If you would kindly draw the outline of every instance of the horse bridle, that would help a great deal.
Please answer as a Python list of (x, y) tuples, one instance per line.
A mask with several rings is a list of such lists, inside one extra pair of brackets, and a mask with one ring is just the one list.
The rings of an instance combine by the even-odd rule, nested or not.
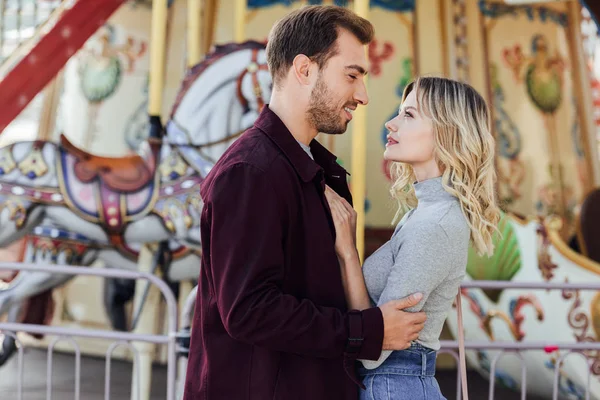
[(264, 106), (263, 96), (263, 92), (258, 79), (258, 71), (268, 71), (268, 64), (258, 64), (258, 58), (259, 48), (253, 48), (252, 53), (251, 62), (240, 75), (237, 80), (237, 96), (245, 112), (249, 112), (249, 106), (248, 102), (242, 93), (242, 83), (244, 78), (247, 74), (251, 74), (254, 94), (256, 96), (259, 113)]

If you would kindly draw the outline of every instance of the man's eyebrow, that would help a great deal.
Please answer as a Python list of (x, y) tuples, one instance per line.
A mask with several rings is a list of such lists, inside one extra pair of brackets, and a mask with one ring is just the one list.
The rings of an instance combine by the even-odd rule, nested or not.
[(362, 75), (367, 75), (368, 72), (362, 67), (363, 66), (352, 64), (354, 65), (349, 65), (344, 68), (349, 69), (353, 69), (355, 70)]

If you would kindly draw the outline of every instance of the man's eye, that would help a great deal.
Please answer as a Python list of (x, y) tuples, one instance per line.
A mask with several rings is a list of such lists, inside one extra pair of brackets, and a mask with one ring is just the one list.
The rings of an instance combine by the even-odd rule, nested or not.
[(358, 78), (354, 75), (347, 75), (353, 80), (354, 80)]

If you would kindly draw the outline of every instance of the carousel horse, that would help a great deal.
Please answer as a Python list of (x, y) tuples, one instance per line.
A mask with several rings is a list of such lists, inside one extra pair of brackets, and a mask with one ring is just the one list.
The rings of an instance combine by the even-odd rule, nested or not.
[[(157, 118), (150, 118), (150, 135), (137, 155), (118, 158), (99, 157), (78, 148), (63, 136), (59, 144), (40, 141), (14, 143), (0, 149), (0, 246), (5, 246), (26, 235), (30, 237), (25, 260), (46, 263), (88, 265), (98, 258), (111, 268), (136, 269), (139, 249), (146, 243), (163, 243), (171, 261), (163, 276), (172, 282), (198, 279), (200, 264), (200, 211), (202, 207), (199, 186), (218, 158), (255, 120), (270, 97), (272, 83), (266, 62), (265, 43), (249, 41), (240, 44), (232, 43), (217, 47), (186, 74), (165, 129)], [(0, 294), (0, 315), (9, 312), (9, 319), (15, 321), (23, 301), (67, 282), (71, 276), (38, 272), (21, 272)], [(14, 351), (14, 341), (5, 336), (0, 361), (1, 366)]]

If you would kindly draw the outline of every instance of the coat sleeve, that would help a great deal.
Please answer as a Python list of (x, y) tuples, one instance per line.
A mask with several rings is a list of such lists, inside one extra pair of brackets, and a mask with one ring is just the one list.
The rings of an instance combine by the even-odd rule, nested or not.
[[(202, 216), (203, 248), (210, 252), (207, 265), (210, 284), (224, 326), (230, 336), (234, 339), (274, 350), (321, 358), (336, 358), (346, 353), (351, 326), (356, 327), (356, 313), (344, 313), (336, 308), (320, 306), (308, 300), (286, 294), (282, 287), (285, 255), (283, 245), (287, 222), (282, 201), (268, 174), (248, 164), (238, 164), (225, 170), (214, 180), (206, 198)], [(351, 342), (361, 344), (353, 358), (377, 359), (381, 352), (383, 337), (383, 321), (380, 309), (375, 307), (358, 314), (360, 325), (353, 337), (361, 340)]]

